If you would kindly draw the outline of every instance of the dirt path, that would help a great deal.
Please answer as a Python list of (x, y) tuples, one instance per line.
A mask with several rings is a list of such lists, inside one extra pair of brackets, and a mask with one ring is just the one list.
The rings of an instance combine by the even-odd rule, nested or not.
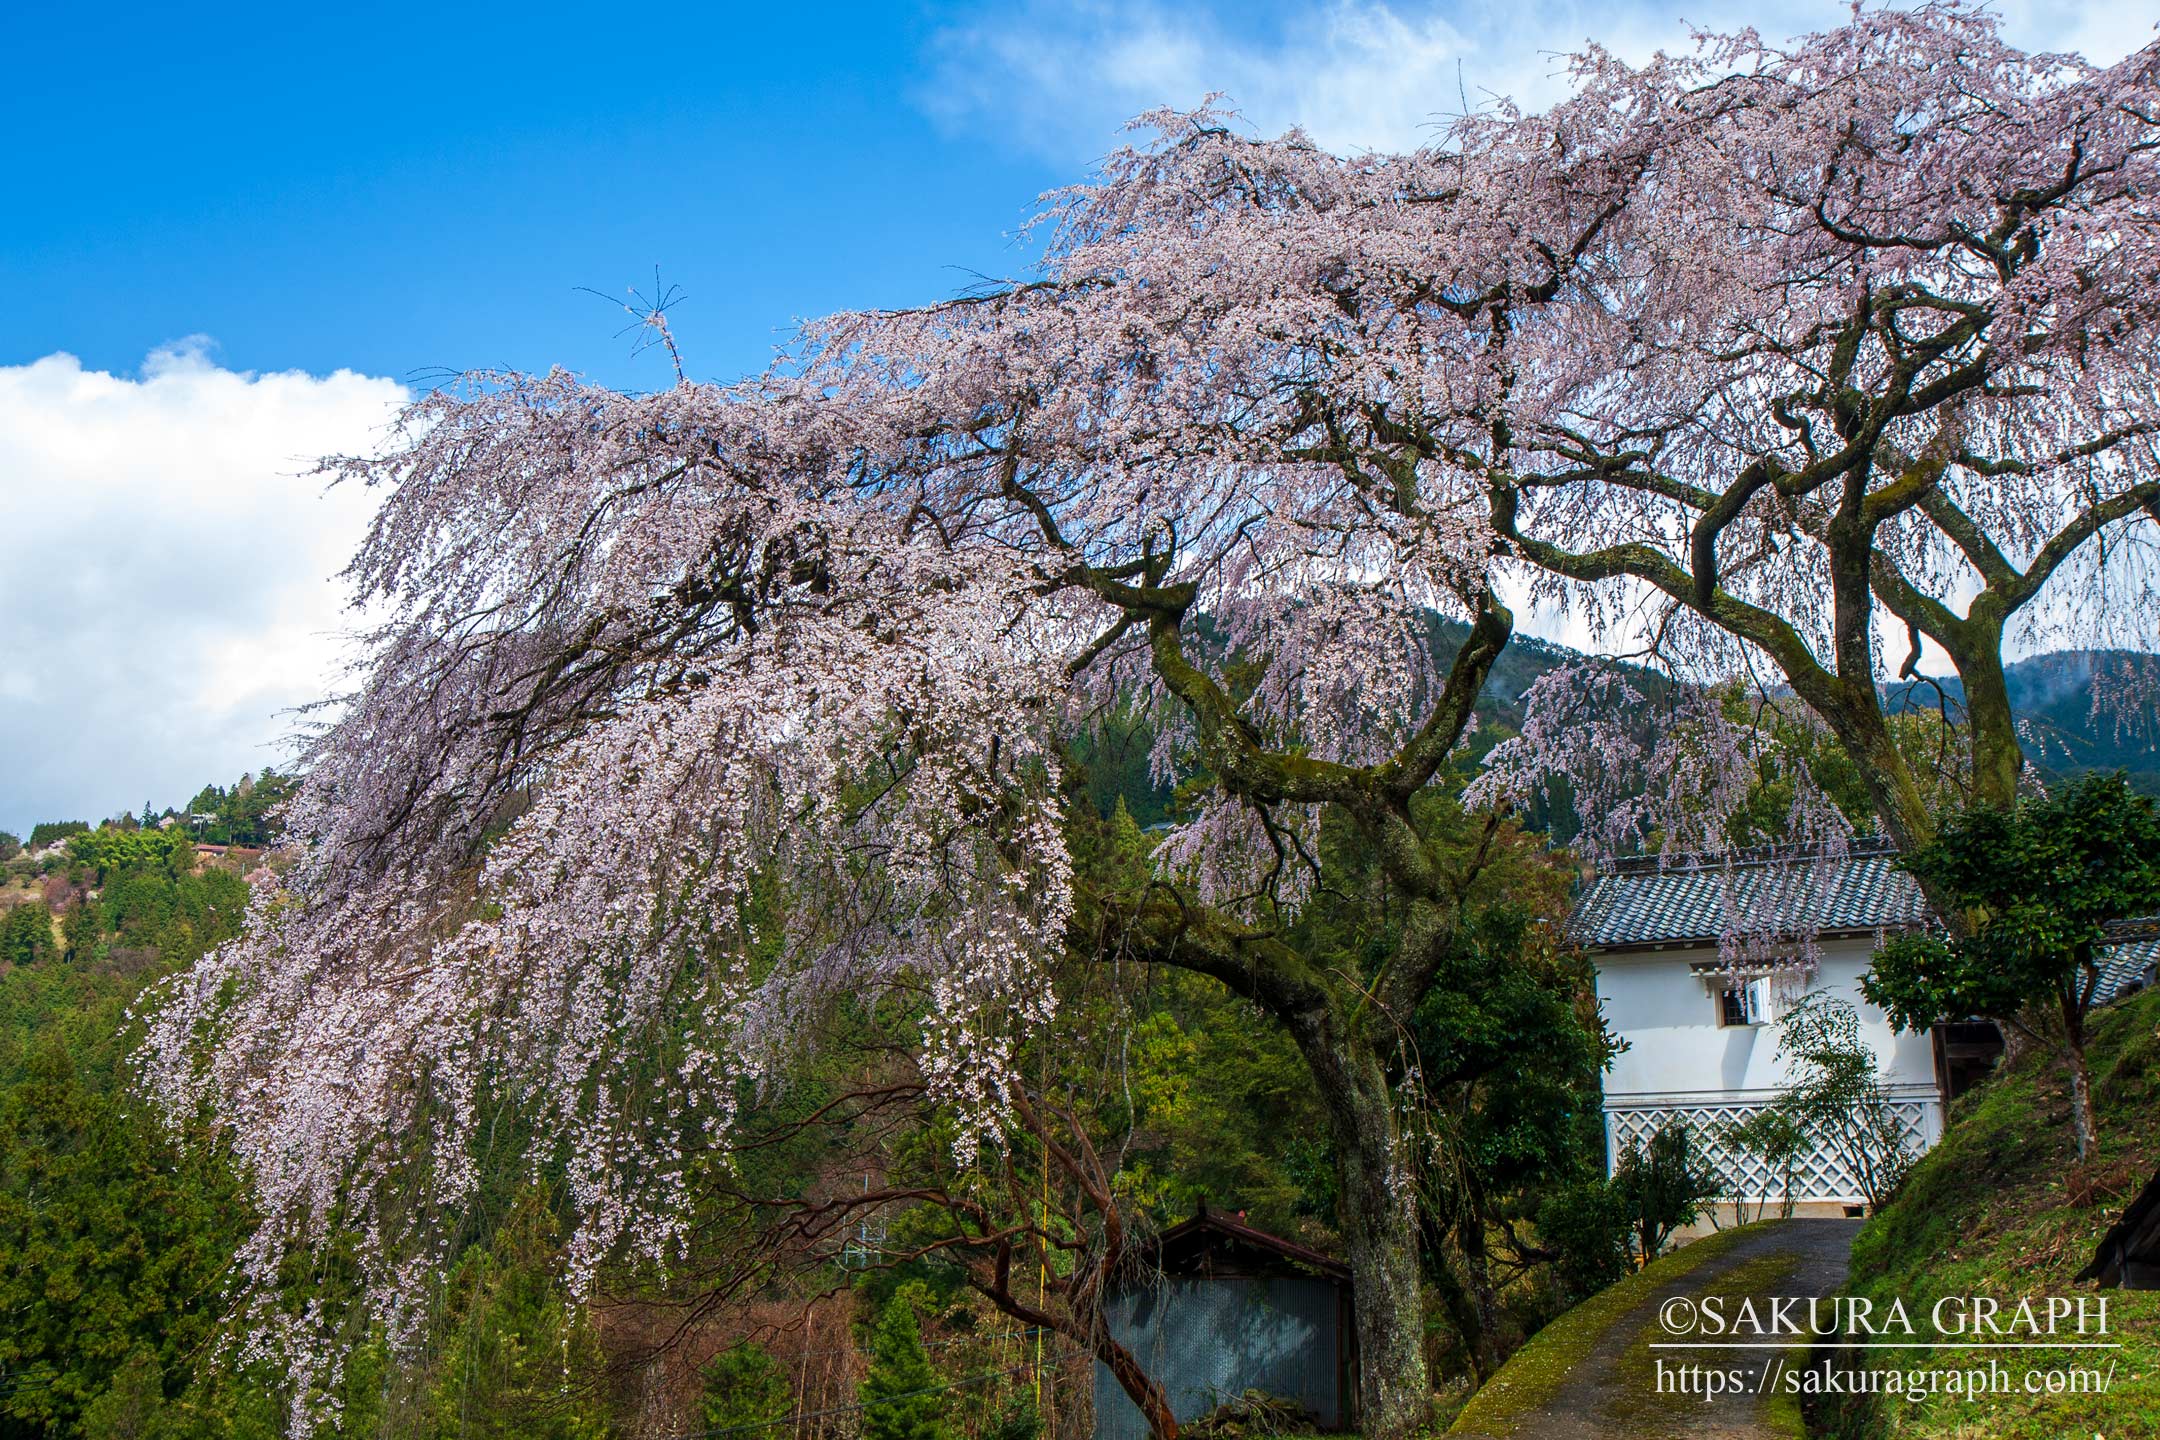
[[(1573, 1326), (1565, 1315), (1508, 1363), (1464, 1412), (1452, 1434), (1495, 1440), (1509, 1436), (1551, 1440), (1602, 1440), (1606, 1437), (1689, 1437), (1693, 1440), (1769, 1440), (1801, 1434), (1797, 1407), (1790, 1397), (1751, 1393), (1768, 1371), (1799, 1358), (1772, 1351), (1655, 1351), (1650, 1342), (1672, 1338), (1660, 1325), (1661, 1309), (1669, 1299), (1720, 1296), (1728, 1317), (1739, 1309), (1742, 1297), (1822, 1296), (1839, 1287), (1845, 1276), (1857, 1220), (1790, 1220), (1696, 1243), (1712, 1247), (1708, 1257), (1688, 1266), (1686, 1248), (1663, 1262), (1681, 1273), (1660, 1281), (1656, 1267), (1638, 1278), (1624, 1306), (1607, 1315), (1595, 1296)], [(1706, 1399), (1700, 1393), (1673, 1393), (1678, 1366), (1718, 1372), (1740, 1371), (1747, 1390)], [(1658, 1384), (1661, 1359), (1668, 1383)]]

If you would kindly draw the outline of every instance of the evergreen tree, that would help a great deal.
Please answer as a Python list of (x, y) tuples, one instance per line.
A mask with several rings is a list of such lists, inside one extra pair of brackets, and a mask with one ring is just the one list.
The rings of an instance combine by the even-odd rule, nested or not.
[(117, 1037), (92, 1042), (85, 1019), (102, 1018), (116, 1037), (119, 1005), (108, 1002), (41, 1028), (25, 1054), (12, 1033), (0, 1041), (0, 1317), (0, 1373), (19, 1380), (0, 1394), (0, 1434), (133, 1433), (123, 1423), (163, 1390), (160, 1377), (184, 1377), (208, 1342), (218, 1314), (214, 1303), (236, 1238), (237, 1209), (230, 1177), (212, 1157), (180, 1152), (125, 1094), (123, 1048)]
[(80, 1427), (85, 1440), (152, 1440), (166, 1433), (162, 1423), (165, 1400), (157, 1357), (146, 1347), (137, 1347), (120, 1367), (108, 1388), (84, 1408)]
[(2097, 1122), (2085, 1057), (2089, 1013), (2100, 994), (2101, 962), (2109, 923), (2146, 916), (2160, 905), (2160, 809), (2119, 774), (2089, 776), (2050, 795), (2029, 796), (2008, 809), (1979, 805), (1945, 819), (1935, 839), (1910, 851), (1900, 863), (1936, 896), (1946, 896), (1964, 912), (1969, 934), (1908, 933), (1883, 945), (1861, 987), (1866, 998), (1886, 1011), (1897, 1029), (1923, 1031), (1946, 1019), (1975, 1015), (1993, 1019), (2058, 1054), (2071, 1072), (2073, 1128), (2081, 1161), (2097, 1146)]
[(550, 1263), (560, 1245), (555, 1219), (537, 1188), (521, 1193), (487, 1245), (470, 1250), (452, 1274), (448, 1300), (449, 1322), (435, 1394), (437, 1434), (462, 1440), (598, 1440), (609, 1433), (599, 1383), (602, 1366), (598, 1338), (582, 1312), (554, 1280)]
[(701, 1412), (707, 1430), (739, 1432), (748, 1440), (784, 1440), (789, 1433), (781, 1424), (794, 1410), (793, 1395), (784, 1370), (762, 1346), (748, 1341), (717, 1353), (702, 1368)]
[(879, 1313), (871, 1348), (871, 1362), (858, 1393), (864, 1406), (862, 1440), (945, 1440), (945, 1394), (932, 1393), (941, 1382), (922, 1345), (916, 1305), (923, 1292), (920, 1284), (909, 1284), (896, 1291)]
[(62, 958), (71, 961), (87, 961), (96, 957), (104, 929), (102, 906), (97, 899), (83, 899), (69, 906), (62, 918)]
[(50, 912), (41, 901), (32, 900), (13, 906), (0, 920), (0, 961), (12, 966), (29, 966), (51, 959), (57, 952)]

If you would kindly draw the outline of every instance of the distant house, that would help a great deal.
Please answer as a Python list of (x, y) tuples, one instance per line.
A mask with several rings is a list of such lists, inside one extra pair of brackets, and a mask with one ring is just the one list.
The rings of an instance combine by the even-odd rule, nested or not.
[[(1846, 853), (1805, 859), (1648, 857), (1620, 862), (1587, 886), (1570, 921), (1572, 933), (1595, 957), (1599, 998), (1610, 1028), (1628, 1044), (1603, 1081), (1608, 1163), (1667, 1124), (1683, 1121), (1708, 1143), (1736, 1191), (1751, 1201), (1782, 1198), (1784, 1183), (1747, 1156), (1727, 1152), (1714, 1143), (1719, 1130), (1771, 1104), (1792, 1079), (1778, 1054), (1776, 1019), (1800, 990), (1823, 990), (1856, 1006), (1865, 1041), (1875, 1050), (1893, 1111), (1917, 1149), (1930, 1147), (1941, 1137), (1944, 1103), (1986, 1071), (2002, 1048), (1993, 1026), (1968, 1022), (1900, 1036), (1858, 990), (1882, 934), (1926, 925), (1931, 913), (1917, 886), (1884, 843), (1856, 842)], [(1860, 1187), (1833, 1153), (1819, 1148), (1798, 1166), (1794, 1193), (1801, 1214), (1833, 1214), (1862, 1203)], [(2128, 929), (2108, 953), (2098, 997), (2101, 1004), (2151, 980), (2160, 934), (2149, 925)], [(1721, 958), (1720, 938), (1744, 940), (1734, 953), (1757, 957), (1752, 965)]]
[(251, 864), (259, 860), (265, 851), (260, 847), (197, 842), (193, 846), (194, 853), (202, 859), (227, 859), (243, 865)]
[[(1165, 1231), (1106, 1295), (1104, 1310), (1111, 1333), (1164, 1389), (1176, 1418), (1182, 1425), (1251, 1390), (1294, 1402), (1317, 1416), (1321, 1429), (1334, 1430), (1354, 1426), (1358, 1368), (1348, 1267), (1325, 1255), (1203, 1206), (1195, 1216)], [(1148, 1424), (1105, 1366), (1096, 1364), (1094, 1440), (1147, 1440)]]

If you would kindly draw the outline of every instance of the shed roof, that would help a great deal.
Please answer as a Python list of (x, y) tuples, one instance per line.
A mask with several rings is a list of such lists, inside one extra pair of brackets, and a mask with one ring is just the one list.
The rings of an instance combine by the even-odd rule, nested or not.
[(2105, 1002), (2142, 986), (2154, 984), (2156, 966), (2160, 966), (2160, 934), (2133, 935), (2101, 952), (2100, 979), (2095, 994), (2096, 1001)]
[(2126, 1208), (2122, 1217), (2102, 1236), (2092, 1261), (2074, 1278), (2078, 1281), (2097, 1280), (2103, 1288), (2117, 1285), (2145, 1289), (2160, 1288), (2160, 1173), (2156, 1173), (2136, 1198)]
[(1209, 1274), (1302, 1273), (1345, 1282), (1351, 1278), (1348, 1266), (1324, 1253), (1251, 1225), (1202, 1204), (1193, 1216), (1163, 1231), (1144, 1251), (1151, 1268), (1166, 1274)]

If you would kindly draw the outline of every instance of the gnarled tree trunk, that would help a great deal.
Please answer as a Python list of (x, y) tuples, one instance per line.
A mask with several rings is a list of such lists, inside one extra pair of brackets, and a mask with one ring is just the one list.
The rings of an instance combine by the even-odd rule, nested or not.
[(1344, 1258), (1352, 1273), (1354, 1338), (1359, 1359), (1356, 1429), (1370, 1440), (1403, 1440), (1421, 1429), (1428, 1417), (1431, 1393), (1424, 1351), (1424, 1322), (1418, 1208), (1412, 1177), (1400, 1151), (1401, 1137), (1393, 1092), (1382, 1060), (1360, 1036), (1345, 1032), (1339, 1016), (1330, 1015), (1324, 1025), (1291, 1027), (1325, 1100), (1336, 1164)]

